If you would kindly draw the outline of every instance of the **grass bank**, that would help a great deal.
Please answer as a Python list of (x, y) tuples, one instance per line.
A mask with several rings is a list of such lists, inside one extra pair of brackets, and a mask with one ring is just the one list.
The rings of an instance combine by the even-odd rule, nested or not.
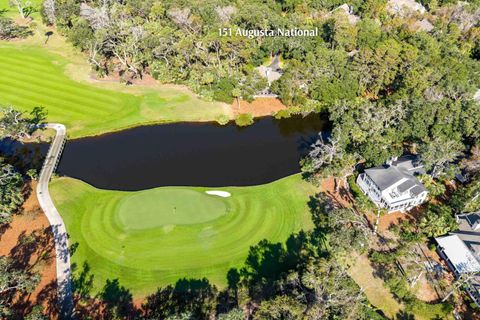
[(207, 277), (211, 282), (219, 286), (225, 286), (227, 272), (231, 267), (242, 267), (250, 247), (264, 238), (277, 243), (285, 241), (291, 233), (312, 227), (307, 202), (309, 196), (315, 192), (315, 188), (303, 181), (299, 175), (294, 175), (266, 185), (247, 187), (229, 187), (220, 189), (231, 193), (231, 197), (225, 198), (204, 194), (208, 188), (188, 187), (168, 187), (136, 192), (127, 192), (100, 190), (80, 181), (69, 178), (58, 178), (51, 183), (51, 194), (66, 224), (71, 243), (79, 243), (72, 259), (80, 268), (86, 261), (94, 274), (93, 292), (101, 289), (107, 279), (117, 279), (138, 298), (154, 291), (157, 287), (171, 283), (182, 277), (193, 278)]

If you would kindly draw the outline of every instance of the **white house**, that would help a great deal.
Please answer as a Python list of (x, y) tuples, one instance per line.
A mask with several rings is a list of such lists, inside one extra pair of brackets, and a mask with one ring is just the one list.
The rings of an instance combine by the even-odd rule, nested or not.
[(367, 169), (357, 177), (357, 183), (363, 193), (369, 197), (378, 207), (387, 209), (388, 213), (398, 211), (405, 212), (422, 203), (426, 200), (428, 192), (421, 182), (414, 176), (425, 172), (417, 156), (411, 155), (407, 155), (399, 158), (394, 158), (388, 161), (384, 165)]
[(480, 307), (480, 212), (472, 213), (457, 215), (456, 218), (459, 226), (458, 230), (452, 232), (448, 235), (441, 237), (435, 238), (438, 245), (437, 249), (441, 257), (446, 261), (448, 266), (453, 272), (457, 278), (466, 274), (466, 284), (465, 289), (475, 303)]

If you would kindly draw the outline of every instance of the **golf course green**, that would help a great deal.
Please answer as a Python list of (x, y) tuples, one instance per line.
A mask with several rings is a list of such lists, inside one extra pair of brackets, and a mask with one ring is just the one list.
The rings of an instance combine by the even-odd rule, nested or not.
[[(298, 174), (265, 185), (246, 187), (205, 188), (197, 187), (166, 187), (134, 192), (100, 190), (78, 180), (67, 178), (57, 178), (51, 184), (51, 195), (66, 224), (71, 244), (79, 243), (71, 260), (79, 267), (78, 274), (86, 262), (94, 276), (93, 291), (99, 291), (108, 279), (117, 279), (136, 296), (141, 297), (153, 292), (157, 287), (172, 283), (181, 278), (208, 278), (210, 282), (221, 287), (226, 284), (226, 274), (230, 268), (242, 266), (251, 246), (264, 239), (274, 242), (284, 242), (291, 233), (310, 228), (312, 224), (307, 204), (309, 196), (314, 194), (316, 188), (303, 181)], [(209, 190), (220, 190), (229, 192), (231, 196), (226, 198), (205, 194)]]
[[(52, 53), (48, 50), (48, 46), (40, 47), (37, 42), (38, 38), (27, 39), (34, 43), (0, 42), (0, 106), (11, 105), (17, 109), (29, 112), (36, 106), (44, 107), (48, 113), (48, 122), (58, 122), (66, 124), (70, 138), (95, 135), (145, 124), (179, 121), (212, 121), (221, 116), (230, 117), (223, 104), (203, 101), (187, 91), (159, 85), (131, 88), (115, 83), (93, 83), (74, 81), (71, 76), (75, 70), (77, 78), (88, 77), (89, 67), (83, 62), (73, 61), (73, 58)], [(86, 70), (80, 77), (77, 70), (82, 68)]]

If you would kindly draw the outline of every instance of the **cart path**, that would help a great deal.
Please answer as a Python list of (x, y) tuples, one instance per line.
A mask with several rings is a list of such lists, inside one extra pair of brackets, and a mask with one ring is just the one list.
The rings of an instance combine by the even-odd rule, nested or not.
[(56, 135), (50, 147), (40, 174), (36, 191), (39, 202), (42, 209), (49, 221), (54, 237), (56, 256), (56, 269), (58, 296), (58, 301), (60, 309), (59, 319), (69, 319), (73, 318), (73, 301), (71, 272), (70, 257), (68, 245), (68, 237), (65, 225), (50, 196), (48, 185), (52, 175), (56, 168), (61, 156), (66, 139), (66, 127), (61, 124), (48, 124), (44, 127), (56, 130)]

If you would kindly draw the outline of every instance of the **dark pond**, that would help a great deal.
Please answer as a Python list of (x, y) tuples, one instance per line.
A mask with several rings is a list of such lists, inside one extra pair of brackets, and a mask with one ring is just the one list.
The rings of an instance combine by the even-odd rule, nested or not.
[(141, 127), (95, 137), (72, 140), (67, 142), (57, 173), (83, 180), (99, 188), (121, 190), (139, 190), (162, 186), (206, 186), (210, 187), (255, 185), (267, 183), (300, 171), (299, 160), (320, 131), (328, 131), (328, 123), (325, 116), (315, 114), (303, 118), (299, 116), (281, 120), (276, 120), (271, 117), (262, 118), (249, 127), (240, 128), (232, 124), (222, 126), (212, 123), (181, 123)]

